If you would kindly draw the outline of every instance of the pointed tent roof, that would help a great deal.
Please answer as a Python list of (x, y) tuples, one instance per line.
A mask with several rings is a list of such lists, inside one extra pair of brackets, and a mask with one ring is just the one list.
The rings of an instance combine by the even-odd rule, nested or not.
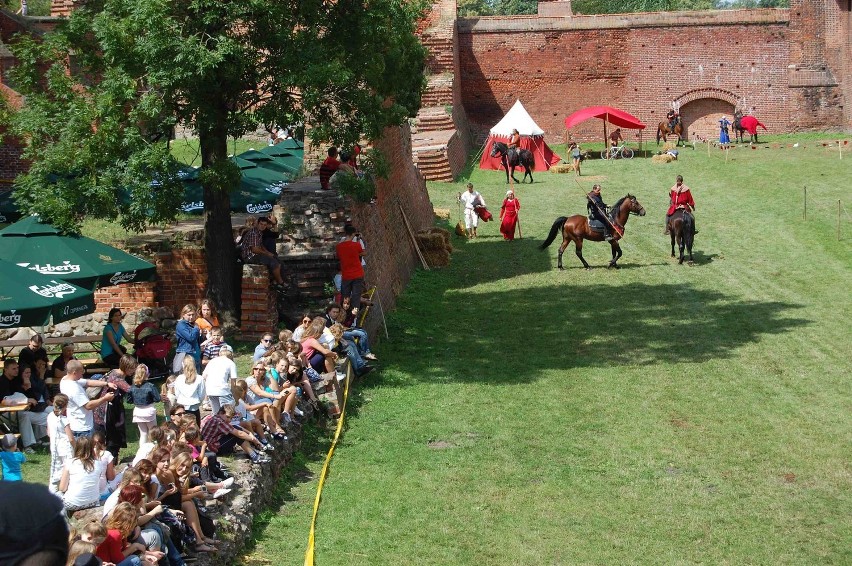
[(493, 135), (509, 137), (514, 128), (518, 129), (519, 134), (523, 136), (543, 136), (544, 132), (535, 122), (528, 113), (520, 100), (518, 100), (506, 114), (489, 132)]

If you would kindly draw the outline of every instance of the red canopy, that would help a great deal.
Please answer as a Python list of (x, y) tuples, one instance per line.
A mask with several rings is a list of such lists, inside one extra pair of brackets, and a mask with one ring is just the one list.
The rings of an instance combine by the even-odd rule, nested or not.
[(626, 112), (612, 107), (604, 106), (592, 106), (576, 111), (565, 119), (565, 126), (569, 129), (582, 122), (592, 118), (600, 118), (616, 126), (631, 129), (643, 129), (647, 126), (642, 123), (639, 119)]

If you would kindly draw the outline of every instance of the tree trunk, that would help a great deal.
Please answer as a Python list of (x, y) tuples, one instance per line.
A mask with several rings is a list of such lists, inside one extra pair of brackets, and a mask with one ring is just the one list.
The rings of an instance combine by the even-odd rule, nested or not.
[[(230, 204), (230, 190), (236, 190), (235, 186), (224, 190), (206, 181), (203, 185), (204, 200), (205, 230), (204, 242), (208, 276), (208, 295), (215, 303), (219, 311), (219, 317), (222, 324), (231, 327), (237, 326), (239, 319), (237, 295), (240, 290), (236, 251), (232, 231)], [(224, 121), (222, 126), (199, 133), (202, 164), (203, 169), (211, 168), (217, 163), (227, 159), (227, 137)]]

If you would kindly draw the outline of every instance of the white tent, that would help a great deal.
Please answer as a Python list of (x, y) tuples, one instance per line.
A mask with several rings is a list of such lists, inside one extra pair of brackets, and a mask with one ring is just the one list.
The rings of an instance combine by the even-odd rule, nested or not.
[(517, 129), (521, 137), (520, 147), (531, 151), (535, 157), (535, 170), (546, 170), (560, 161), (560, 157), (554, 154), (544, 140), (544, 131), (539, 127), (526, 110), (520, 100), (518, 100), (504, 116), (491, 130), (485, 145), (480, 163), (480, 169), (503, 169), (499, 157), (490, 157), (491, 149), (494, 141), (508, 142), (513, 129)]

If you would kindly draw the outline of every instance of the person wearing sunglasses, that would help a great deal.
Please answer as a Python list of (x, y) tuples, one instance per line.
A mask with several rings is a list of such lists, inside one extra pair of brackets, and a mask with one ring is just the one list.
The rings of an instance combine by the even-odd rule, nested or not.
[(253, 357), (253, 363), (257, 363), (262, 358), (266, 356), (270, 353), (273, 346), (273, 333), (264, 333), (261, 338), (260, 343), (256, 346)]
[(295, 328), (291, 337), (294, 341), (301, 342), (303, 336), (305, 332), (310, 325), (313, 318), (309, 313), (304, 313), (300, 319), (299, 325)]

